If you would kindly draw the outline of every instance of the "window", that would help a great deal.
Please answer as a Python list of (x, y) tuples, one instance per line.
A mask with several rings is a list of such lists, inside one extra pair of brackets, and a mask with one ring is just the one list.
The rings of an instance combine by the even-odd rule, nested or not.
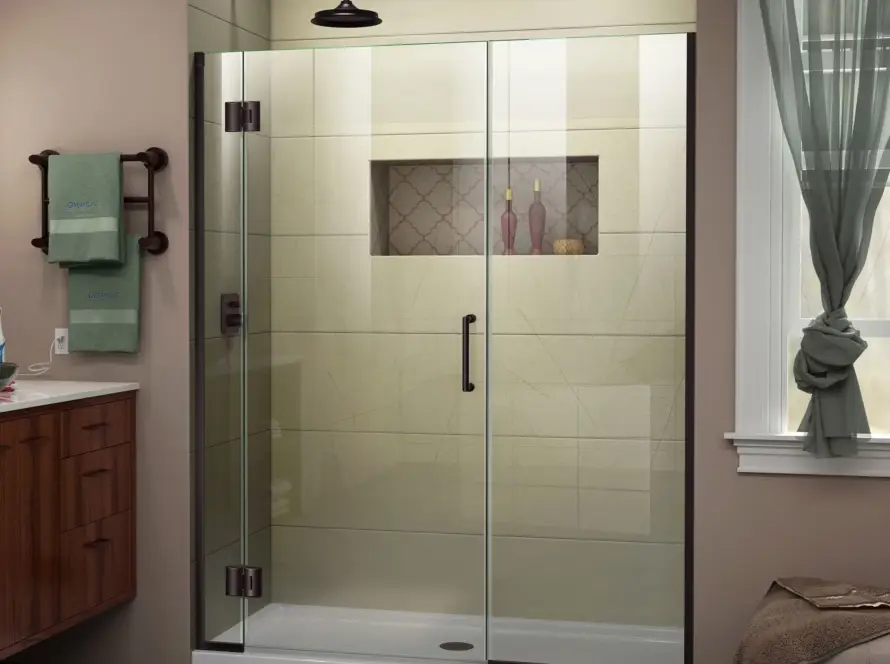
[(758, 2), (739, 2), (738, 93), (736, 415), (735, 432), (726, 436), (734, 442), (740, 455), (739, 472), (839, 475), (890, 476), (890, 258), (890, 195), (884, 196), (877, 213), (868, 258), (847, 305), (848, 315), (870, 346), (855, 365), (873, 434), (860, 441), (859, 457), (815, 460), (801, 450), (801, 437), (795, 433), (808, 404), (808, 396), (797, 389), (791, 370), (804, 328), (821, 310), (820, 286), (810, 259), (808, 218), (781, 125), (771, 77)]

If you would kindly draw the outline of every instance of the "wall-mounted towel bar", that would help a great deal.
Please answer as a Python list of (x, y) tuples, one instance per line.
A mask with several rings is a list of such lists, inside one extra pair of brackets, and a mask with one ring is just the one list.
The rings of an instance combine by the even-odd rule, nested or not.
[[(129, 208), (146, 206), (148, 221), (148, 234), (139, 240), (140, 248), (154, 255), (164, 254), (170, 244), (167, 235), (155, 228), (155, 190), (154, 175), (168, 166), (169, 160), (167, 153), (161, 148), (152, 147), (143, 152), (121, 155), (121, 162), (140, 162), (145, 166), (147, 173), (147, 196), (124, 196), (124, 206)], [(41, 193), (42, 199), (41, 212), (41, 236), (32, 240), (31, 245), (47, 253), (49, 244), (49, 213), (48, 174), (49, 156), (60, 154), (52, 150), (45, 150), (29, 157), (29, 162), (38, 166), (41, 172)]]

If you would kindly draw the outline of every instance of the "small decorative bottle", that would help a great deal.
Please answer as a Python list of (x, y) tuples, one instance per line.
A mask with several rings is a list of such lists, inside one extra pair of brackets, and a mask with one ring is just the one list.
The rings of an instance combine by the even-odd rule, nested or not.
[(529, 225), (531, 241), (531, 255), (542, 255), (543, 241), (546, 224), (546, 209), (541, 200), (542, 196), (541, 191), (541, 181), (536, 179), (534, 183), (534, 201), (529, 209)]
[(518, 220), (516, 215), (513, 210), (513, 202), (512, 189), (507, 187), (505, 195), (506, 203), (506, 208), (501, 217), (501, 229), (503, 238), (505, 255), (515, 255), (515, 242)]

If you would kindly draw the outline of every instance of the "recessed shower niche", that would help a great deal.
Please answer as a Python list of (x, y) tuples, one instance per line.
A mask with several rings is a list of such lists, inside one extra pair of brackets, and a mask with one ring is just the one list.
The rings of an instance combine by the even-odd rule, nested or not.
[[(478, 160), (402, 160), (398, 161), (372, 161), (371, 166), (371, 254), (380, 256), (485, 255), (485, 230), (486, 178), (484, 161)], [(494, 254), (598, 254), (599, 158), (595, 156), (562, 158), (530, 158), (493, 160), (489, 169), (491, 245)], [(544, 224), (530, 222), (530, 208), (534, 202), (536, 185), (540, 187), (540, 202), (545, 212)], [(501, 219), (507, 209), (506, 193), (510, 189), (515, 226)], [(504, 229), (509, 233), (514, 232), (512, 251), (506, 251)]]

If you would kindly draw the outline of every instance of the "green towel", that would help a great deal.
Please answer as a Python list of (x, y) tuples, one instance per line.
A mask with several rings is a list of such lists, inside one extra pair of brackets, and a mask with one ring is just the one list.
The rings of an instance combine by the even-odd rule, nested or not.
[(122, 169), (119, 153), (82, 155), (50, 155), (48, 170), (49, 224), (49, 238), (48, 259), (50, 263), (62, 263), (65, 268), (72, 264), (99, 263), (121, 264), (123, 260), (125, 236), (122, 213), (123, 200), (122, 187)]
[(87, 266), (73, 267), (68, 271), (69, 347), (70, 352), (112, 352), (135, 353), (139, 350), (140, 331), (141, 253), (138, 245), (139, 237), (132, 234), (126, 238), (125, 261), (123, 266)]

